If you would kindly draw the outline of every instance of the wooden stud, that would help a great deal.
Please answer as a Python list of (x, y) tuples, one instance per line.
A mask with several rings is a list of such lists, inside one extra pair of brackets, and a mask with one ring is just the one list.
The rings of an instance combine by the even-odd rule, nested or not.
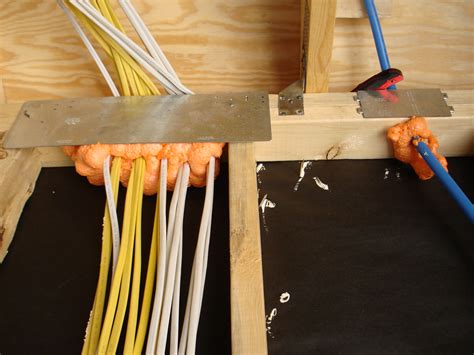
[(240, 355), (255, 354), (267, 354), (262, 262), (256, 172), (253, 143), (234, 143), (229, 145), (229, 196), (230, 218), (230, 261), (231, 283), (231, 318), (232, 340), (232, 353)]
[[(305, 72), (305, 92), (309, 93), (320, 92), (327, 92), (329, 87), (329, 76), (330, 74), (329, 67), (331, 60), (333, 47), (334, 31), (336, 15), (337, 0), (320, 0), (314, 1), (308, 0), (304, 0), (305, 4), (301, 11), (308, 11), (310, 15), (305, 25), (309, 26), (307, 35), (308, 37), (307, 42), (304, 47), (304, 52), (305, 60), (302, 64), (306, 63)], [(304, 26), (305, 22), (301, 24)]]
[(11, 125), (10, 120), (6, 121), (5, 117), (6, 98), (2, 80), (0, 80), (0, 113), (0, 263), (2, 263), (8, 251), (8, 248), (14, 236), (15, 230), (25, 204), (29, 197), (33, 192), (36, 181), (41, 169), (40, 153), (35, 149), (9, 150), (2, 148), (2, 142), (6, 131)]
[(40, 153), (35, 149), (25, 149), (5, 150), (0, 147), (0, 264), (8, 253), (8, 248), (13, 238), (21, 213), (26, 202), (33, 192), (36, 181), (41, 169)]

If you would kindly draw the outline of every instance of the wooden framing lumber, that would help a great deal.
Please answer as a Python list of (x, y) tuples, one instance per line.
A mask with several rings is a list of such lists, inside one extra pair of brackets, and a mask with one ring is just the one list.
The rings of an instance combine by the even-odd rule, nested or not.
[(25, 149), (5, 150), (0, 147), (0, 264), (8, 253), (8, 248), (13, 238), (21, 213), (26, 202), (33, 192), (36, 181), (41, 169), (40, 153), (35, 149)]
[[(365, 119), (356, 112), (357, 104), (353, 99), (354, 93), (323, 93), (319, 94), (305, 94), (305, 116), (278, 116), (277, 95), (270, 95), (270, 106), (273, 139), (269, 142), (229, 144), (229, 174), (230, 226), (232, 346), (233, 354), (267, 354), (266, 344), (264, 298), (256, 176), (256, 161), (308, 160), (313, 159), (370, 159), (391, 157), (391, 152), (385, 137), (386, 128), (406, 118), (390, 119)], [(69, 159), (57, 147), (8, 151), (8, 158), (0, 161), (0, 224), (3, 241), (0, 253), (0, 261), (5, 255), (7, 245), (13, 236), (16, 224), (27, 199), (32, 192), (41, 166), (63, 166), (72, 165)], [(455, 110), (452, 117), (428, 118), (430, 127), (439, 138), (441, 154), (448, 156), (474, 155), (474, 90), (448, 91), (449, 103)], [(0, 104), (0, 132), (8, 129), (20, 108), (19, 104)]]
[(329, 85), (329, 76), (330, 74), (329, 67), (332, 55), (334, 34), (334, 30), (336, 19), (337, 0), (319, 0), (315, 1), (307, 0), (303, 0), (302, 5), (303, 18), (307, 17), (306, 21), (302, 21), (301, 26), (308, 26), (308, 29), (303, 29), (303, 33), (306, 31), (307, 40), (303, 39), (303, 43), (302, 54), (304, 58), (302, 61), (305, 66), (304, 70), (305, 80), (305, 92), (309, 93), (320, 92), (327, 92)]
[(257, 189), (256, 170), (253, 143), (234, 143), (229, 145), (229, 194), (230, 216), (230, 261), (231, 283), (231, 305), (232, 352), (239, 355), (254, 354), (267, 354), (264, 300), (263, 278)]
[[(356, 112), (358, 106), (354, 99), (354, 93), (323, 93), (321, 94), (305, 94), (305, 116), (279, 116), (277, 108), (277, 95), (270, 95), (270, 109), (272, 124), (272, 142), (255, 142), (255, 161), (301, 160), (316, 159), (380, 159), (392, 157), (385, 135), (386, 129), (404, 118), (395, 119), (366, 119)], [(429, 125), (440, 141), (440, 152), (448, 157), (470, 155), (474, 153), (473, 141), (474, 97), (474, 90), (447, 91), (449, 104), (455, 107), (453, 117), (428, 118)], [(72, 161), (62, 153), (61, 148), (37, 148), (41, 155), (41, 163), (43, 167), (52, 167), (73, 166)], [(0, 132), (8, 129), (14, 120), (21, 104), (0, 104)]]
[[(270, 101), (272, 125), (272, 142), (255, 142), (255, 161), (315, 160), (322, 159), (379, 159), (392, 157), (392, 152), (385, 136), (387, 129), (405, 118), (375, 119), (366, 119), (356, 112), (357, 104), (354, 100), (354, 93), (328, 93), (324, 94), (305, 94), (305, 116), (278, 116), (276, 96), (271, 96)], [(452, 117), (427, 118), (429, 126), (438, 138), (440, 143), (440, 153), (446, 156), (462, 156), (474, 154), (474, 90), (448, 91), (449, 104), (454, 106), (455, 110)]]

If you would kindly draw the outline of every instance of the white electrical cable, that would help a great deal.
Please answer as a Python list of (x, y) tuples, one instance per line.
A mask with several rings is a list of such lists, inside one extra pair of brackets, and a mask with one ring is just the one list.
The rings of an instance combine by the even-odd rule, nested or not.
[[(130, 49), (127, 44), (119, 39), (121, 37), (117, 33), (124, 34), (121, 32), (112, 24), (94, 7), (87, 1), (83, 0), (70, 0), (70, 4), (74, 6), (81, 12), (98, 26), (106, 33), (121, 47), (128, 52)], [(170, 86), (170, 83), (163, 76), (158, 79), (167, 90), (174, 91), (173, 85)], [(164, 80), (164, 82), (161, 81)]]
[(178, 351), (178, 355), (184, 355), (186, 350), (187, 341), (188, 335), (189, 325), (190, 309), (192, 301), (191, 302), (192, 296), (192, 291), (194, 287), (195, 271), (194, 264), (193, 262), (193, 266), (190, 279), (189, 291), (188, 291), (185, 315), (183, 322), (180, 339)]
[(170, 255), (171, 245), (173, 240), (175, 221), (176, 217), (176, 213), (179, 197), (179, 193), (181, 182), (181, 167), (178, 172), (178, 176), (176, 182), (176, 183), (170, 204), (169, 213), (169, 222), (168, 226), (167, 233), (168, 242), (166, 251), (167, 259), (168, 261)]
[(124, 34), (106, 20), (88, 1), (82, 0), (70, 0), (70, 3), (74, 6), (104, 31), (120, 46), (126, 51), (148, 71), (166, 88), (169, 93), (178, 94), (191, 94), (192, 92), (179, 82), (178, 82), (166, 71), (146, 52)]
[(157, 320), (156, 327), (156, 331), (154, 334), (154, 347), (152, 352), (154, 355), (157, 351), (156, 348), (159, 335), (161, 317), (163, 313), (164, 301), (163, 293), (166, 288), (165, 283), (168, 277), (167, 275), (169, 267), (170, 259), (170, 254), (171, 246), (173, 243), (174, 238), (174, 233), (176, 217), (182, 182), (182, 176), (183, 170), (181, 167), (178, 171), (178, 174), (171, 201), (169, 210), (168, 227), (166, 231), (167, 241), (166, 248), (163, 248), (163, 252), (166, 256), (166, 262), (163, 266), (162, 270), (163, 274), (163, 285), (161, 289), (160, 306), (160, 319)]
[[(182, 178), (182, 168), (178, 169), (178, 174), (172, 198), (170, 204), (168, 223), (167, 234), (167, 247), (162, 249), (165, 254), (167, 262), (162, 271), (166, 273), (169, 267), (170, 247), (173, 242), (173, 234), (175, 226), (176, 215), (176, 211), (179, 199), (180, 190)], [(164, 299), (163, 294), (166, 287), (165, 285), (162, 289), (163, 291), (160, 300), (160, 317), (157, 321), (153, 326), (157, 328), (153, 335), (154, 335), (153, 340), (153, 348), (149, 348), (151, 352), (149, 352), (147, 347), (147, 354), (150, 353), (154, 354), (158, 352), (156, 348), (159, 335), (160, 322), (163, 311), (163, 307)], [(149, 342), (152, 335), (150, 333), (149, 338)], [(167, 279), (167, 274), (166, 274), (165, 279)]]
[(187, 303), (179, 347), (179, 354), (194, 354), (195, 350), (199, 320), (207, 268), (208, 252), (210, 237), (214, 189), (215, 158), (213, 157), (209, 161), (207, 176), (206, 192), (199, 234), (198, 240), (195, 253), (189, 290), (188, 294)]
[(102, 75), (106, 81), (111, 91), (114, 96), (121, 96), (116, 86), (106, 68), (95, 49), (82, 29), (74, 16), (67, 6), (64, 4), (63, 0), (57, 0), (57, 3), (66, 15), (86, 47), (93, 58), (100, 71)]
[(104, 160), (103, 167), (104, 182), (106, 193), (107, 203), (111, 225), (112, 237), (113, 256), (112, 271), (112, 279), (115, 272), (120, 246), (120, 233), (117, 212), (113, 190), (112, 185), (110, 173), (110, 155)]
[[(181, 335), (178, 352), (178, 355), (182, 355), (186, 354), (186, 348), (188, 340), (189, 331), (190, 315), (190, 311), (192, 300), (192, 290), (194, 289), (195, 269), (193, 266), (190, 282), (186, 308), (185, 315), (183, 322)], [(208, 252), (210, 239), (212, 218), (212, 212), (209, 221), (206, 236), (206, 244), (203, 264), (202, 279), (199, 298), (199, 306), (198, 304), (199, 313), (202, 308), (202, 304), (204, 291), (205, 281), (208, 263)], [(192, 350), (188, 350), (187, 354), (192, 354)], [(197, 339), (193, 340), (195, 341), (190, 340), (195, 344)], [(196, 347), (194, 346), (189, 349)]]
[(163, 298), (167, 255), (167, 236), (166, 213), (167, 181), (167, 160), (162, 158), (160, 166), (159, 205), (159, 236), (156, 281), (154, 300), (152, 314), (149, 327), (146, 350), (146, 354), (154, 354), (155, 352), (156, 343)]
[(212, 216), (214, 196), (215, 164), (215, 158), (211, 157), (209, 164), (212, 170), (212, 174), (208, 172), (208, 179), (207, 184), (209, 184), (212, 194), (210, 197), (211, 204), (210, 208), (210, 212), (207, 231), (206, 236), (206, 242), (204, 255), (203, 270), (203, 281), (201, 285), (201, 289), (199, 309), (201, 309), (205, 283), (206, 273), (207, 273), (208, 259), (210, 239), (212, 222)]
[[(200, 313), (202, 303), (207, 265), (211, 226), (215, 161), (212, 157), (208, 167), (208, 173), (206, 195), (193, 268), (187, 302), (185, 319), (178, 350), (179, 308), (179, 301), (182, 253), (182, 222), (190, 167), (186, 164), (177, 181), (171, 204), (168, 231), (166, 227), (166, 177), (167, 163), (165, 159), (161, 161), (160, 206), (160, 245), (156, 289), (152, 316), (151, 318), (146, 353), (164, 354), (169, 323), (171, 317), (170, 354), (190, 354), (194, 354)], [(103, 30), (158, 80), (171, 94), (193, 94), (180, 81), (168, 60), (131, 3), (127, 0), (118, 0), (121, 6), (151, 55), (151, 57), (109, 22), (86, 0), (70, 0), (74, 6)], [(59, 0), (58, 4), (66, 14), (96, 62), (114, 95), (119, 96), (117, 89), (100, 58), (68, 8)], [(114, 242), (114, 271), (116, 262), (116, 243)], [(110, 167), (108, 167), (108, 179), (110, 183)], [(111, 224), (115, 225), (114, 218), (111, 216)], [(115, 211), (115, 218), (117, 227), (116, 209), (108, 209)], [(105, 169), (103, 179), (107, 181)], [(107, 159), (109, 166), (111, 160)], [(108, 201), (110, 207), (109, 192)]]
[(174, 77), (179, 83), (180, 81), (174, 69), (168, 60), (142, 19), (139, 14), (134, 7), (132, 3), (128, 0), (119, 0), (120, 5), (142, 40), (148, 51), (153, 58), (168, 71), (168, 73)]
[(169, 355), (178, 355), (179, 329), (179, 315), (180, 297), (181, 275), (182, 259), (183, 237), (183, 230), (181, 225), (179, 239), (179, 247), (176, 273), (173, 293), (172, 308), (171, 321), (170, 336), (170, 340)]
[[(209, 217), (208, 228), (206, 236), (206, 241), (204, 257), (203, 270), (203, 278), (204, 282), (202, 282), (201, 297), (201, 305), (202, 304), (203, 295), (208, 263), (208, 257), (210, 240), (212, 221), (213, 202), (214, 198), (214, 194), (215, 172), (215, 157), (211, 157), (209, 164), (209, 171), (207, 179), (208, 179), (207, 184), (209, 184), (212, 194), (210, 197), (211, 204), (210, 209), (210, 213)], [(198, 309), (202, 309), (200, 304)]]
[(207, 269), (206, 250), (209, 246), (208, 235), (210, 231), (210, 225), (212, 214), (214, 187), (214, 181), (215, 161), (213, 157), (209, 163), (207, 175), (207, 182), (206, 193), (197, 248), (196, 247), (195, 258), (196, 263), (192, 267), (196, 267), (195, 278), (193, 286), (190, 311), (188, 335), (187, 339), (186, 354), (194, 354), (196, 345), (197, 335), (203, 292), (205, 281), (205, 272)]
[(161, 316), (156, 351), (157, 355), (164, 355), (166, 347), (166, 343), (170, 318), (172, 299), (175, 281), (179, 248), (180, 238), (182, 231), (185, 204), (190, 172), (189, 164), (185, 163), (180, 169), (182, 173), (177, 175), (181, 178), (180, 188), (176, 213), (175, 225), (173, 233), (173, 239), (168, 264), (162, 313)]

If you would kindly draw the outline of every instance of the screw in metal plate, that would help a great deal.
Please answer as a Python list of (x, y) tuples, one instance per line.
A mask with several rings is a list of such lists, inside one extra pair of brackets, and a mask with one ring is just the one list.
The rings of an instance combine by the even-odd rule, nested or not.
[(450, 113), (454, 113), (455, 110), (453, 106), (449, 106)]
[(356, 112), (360, 114), (363, 114), (363, 112), (361, 108), (359, 106), (357, 109), (356, 107)]
[(285, 111), (280, 111), (279, 114), (280, 115), (282, 116), (287, 115), (287, 112)]
[(442, 93), (444, 99), (447, 100), (449, 98), (447, 93)]
[(289, 104), (293, 104), (294, 100), (293, 102), (293, 99), (289, 99), (288, 102)]
[(281, 101), (285, 101), (286, 99), (286, 97), (284, 96), (279, 96), (279, 98)]
[(302, 95), (298, 95), (297, 94), (296, 99), (301, 100), (303, 99), (303, 96)]
[(301, 109), (297, 109), (296, 112), (297, 115), (303, 115), (304, 113), (305, 112)]

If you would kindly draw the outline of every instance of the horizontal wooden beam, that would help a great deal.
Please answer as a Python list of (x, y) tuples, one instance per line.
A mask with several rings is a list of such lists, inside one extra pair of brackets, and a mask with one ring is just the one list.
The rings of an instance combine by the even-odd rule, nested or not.
[[(281, 161), (331, 159), (376, 159), (389, 158), (393, 156), (386, 137), (386, 132), (388, 128), (407, 118), (373, 119), (366, 119), (356, 112), (357, 104), (353, 99), (354, 93), (326, 93), (324, 94), (304, 94), (305, 112), (304, 116), (278, 116), (277, 103), (277, 96), (271, 95), (270, 101), (272, 124), (272, 142), (255, 142), (255, 157), (257, 161)], [(474, 91), (470, 90), (448, 91), (449, 103), (455, 110), (452, 117), (427, 118), (430, 128), (438, 138), (440, 143), (440, 153), (447, 156), (465, 156), (474, 154)]]
[[(356, 112), (357, 104), (353, 99), (354, 93), (322, 93), (320, 94), (305, 94), (305, 116), (278, 116), (277, 95), (270, 95), (270, 108), (272, 123), (272, 142), (255, 142), (255, 156), (257, 161), (276, 161), (322, 159), (379, 159), (393, 157), (385, 136), (387, 129), (405, 118), (381, 119), (366, 119)], [(440, 140), (440, 152), (447, 156), (464, 156), (474, 154), (474, 101), (474, 90), (456, 90), (447, 92), (450, 105), (454, 106), (455, 110), (452, 117), (428, 118), (430, 128)], [(60, 148), (39, 148), (42, 167), (52, 167), (73, 166), (71, 160), (63, 154)], [(7, 130), (14, 120), (21, 104), (2, 104), (0, 108), (0, 132)]]

